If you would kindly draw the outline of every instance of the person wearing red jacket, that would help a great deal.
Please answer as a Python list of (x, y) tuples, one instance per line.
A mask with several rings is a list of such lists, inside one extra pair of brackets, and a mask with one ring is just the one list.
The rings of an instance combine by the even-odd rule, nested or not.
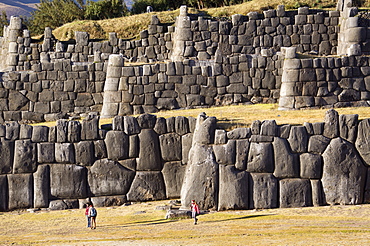
[(89, 216), (89, 203), (88, 203), (84, 206), (86, 206), (85, 215), (87, 219), (87, 228), (90, 228), (91, 226), (91, 218)]
[(190, 208), (191, 208), (192, 216), (193, 219), (194, 217), (194, 225), (196, 225), (198, 220), (197, 217), (198, 213), (199, 215), (200, 213), (199, 207), (195, 200), (192, 200)]

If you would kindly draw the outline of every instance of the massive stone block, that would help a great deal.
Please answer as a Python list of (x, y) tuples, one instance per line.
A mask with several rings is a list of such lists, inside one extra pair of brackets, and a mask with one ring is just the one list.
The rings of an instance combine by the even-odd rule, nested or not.
[(81, 125), (79, 121), (69, 121), (68, 124), (67, 132), (68, 132), (67, 138), (69, 142), (79, 142), (81, 139)]
[(275, 165), (274, 176), (278, 178), (294, 178), (299, 177), (299, 160), (297, 154), (294, 154), (290, 153), (290, 151), (288, 143), (286, 139), (275, 137), (274, 140), (273, 144), (274, 150), (274, 155)]
[(84, 166), (90, 166), (94, 163), (95, 159), (94, 150), (94, 143), (91, 141), (81, 141), (75, 144), (76, 156), (76, 164)]
[(56, 138), (58, 143), (68, 142), (67, 141), (67, 137), (68, 125), (68, 121), (64, 119), (62, 119), (57, 121), (56, 126), (57, 131), (56, 132), (57, 137)]
[(192, 145), (193, 133), (189, 133), (187, 134), (182, 136), (182, 162), (183, 164), (187, 164), (188, 162), (188, 155)]
[(38, 143), (37, 146), (37, 162), (40, 163), (54, 163), (55, 161), (55, 152), (54, 143)]
[(357, 113), (352, 115), (340, 115), (339, 118), (339, 125), (340, 137), (352, 143), (354, 143), (356, 139), (357, 135), (358, 117)]
[(33, 178), (32, 174), (15, 174), (11, 175), (7, 175), (8, 180), (9, 194), (9, 198), (8, 209), (10, 210), (22, 208), (29, 208), (33, 206)]
[(186, 168), (186, 165), (183, 165), (180, 161), (178, 162), (166, 162), (163, 167), (162, 172), (166, 189), (166, 197), (169, 198), (180, 198), (181, 188), (183, 181)]
[(248, 209), (248, 181), (249, 177), (247, 172), (238, 170), (233, 166), (229, 166), (219, 165), (219, 188), (218, 210), (239, 209)]
[(214, 143), (214, 137), (216, 126), (216, 118), (214, 117), (207, 117), (205, 113), (201, 113), (203, 114), (198, 115), (196, 126), (193, 138), (193, 143), (206, 144), (210, 144)]
[(90, 195), (95, 196), (120, 195), (124, 195), (128, 192), (135, 175), (135, 172), (124, 167), (117, 162), (111, 160), (103, 159), (95, 162), (88, 172), (88, 183)]
[(312, 193), (310, 180), (306, 179), (283, 179), (279, 181), (280, 187), (280, 207), (282, 208), (297, 207), (301, 207), (312, 206)]
[(1, 138), (0, 145), (0, 174), (9, 174), (13, 172), (14, 149), (14, 142), (12, 141), (8, 141)]
[(312, 201), (314, 206), (319, 206), (324, 205), (324, 194), (322, 185), (321, 180), (315, 180), (313, 179), (309, 181), (311, 181), (312, 195)]
[(326, 203), (331, 205), (338, 204), (357, 204), (362, 203), (367, 169), (363, 163), (360, 156), (357, 153), (352, 144), (340, 138), (334, 138), (331, 142), (323, 154), (323, 158), (324, 164), (322, 182), (326, 200)]
[(128, 158), (129, 143), (129, 139), (127, 135), (124, 132), (120, 131), (108, 131), (106, 136), (105, 139), (105, 144), (107, 149), (108, 159), (115, 160), (119, 160)]
[(358, 126), (358, 131), (357, 138), (355, 144), (357, 150), (363, 159), (366, 164), (370, 166), (370, 119), (365, 119), (360, 122)]
[(7, 211), (8, 209), (8, 185), (7, 176), (5, 175), (0, 175), (0, 211)]
[(124, 116), (124, 121), (123, 119), (124, 126), (124, 130), (127, 135), (131, 135), (140, 133), (140, 128), (138, 122), (136, 118), (131, 116)]
[(52, 198), (56, 198), (60, 199), (67, 198), (65, 199), (78, 198), (85, 198), (87, 195), (87, 172), (85, 167), (83, 167), (71, 164), (50, 164), (50, 189)]
[(308, 140), (308, 135), (305, 127), (303, 126), (292, 126), (290, 132), (290, 134), (288, 140), (289, 143), (292, 151), (294, 152), (301, 153), (307, 152)]
[(130, 201), (139, 201), (158, 200), (162, 200), (166, 198), (166, 194), (164, 182), (163, 177), (161, 172), (155, 171), (148, 172), (137, 172), (133, 182), (129, 191), (127, 194), (127, 199)]
[(234, 165), (236, 156), (236, 141), (234, 140), (229, 140), (226, 144), (222, 145), (213, 145), (213, 150), (215, 154), (216, 160), (217, 163), (221, 164), (230, 165)]
[(160, 152), (163, 160), (166, 161), (180, 161), (182, 158), (181, 136), (175, 133), (168, 133), (170, 134), (166, 134), (159, 136), (160, 148)]
[(252, 142), (250, 145), (248, 157), (247, 167), (247, 171), (249, 172), (270, 173), (274, 172), (274, 163), (272, 158), (273, 154), (273, 150), (272, 145), (271, 143), (261, 143)]
[(17, 140), (16, 142), (15, 140), (14, 158), (14, 162), (13, 173), (30, 173), (35, 172), (37, 168), (36, 149), (36, 144), (31, 142), (31, 140)]
[(175, 132), (179, 134), (180, 135), (184, 135), (188, 133), (189, 131), (189, 126), (188, 119), (186, 117), (182, 116), (177, 116), (175, 119)]
[(325, 150), (327, 146), (330, 142), (330, 139), (325, 137), (321, 135), (314, 135), (309, 138), (308, 147), (308, 152), (322, 154)]
[(105, 196), (95, 197), (91, 197), (91, 201), (94, 205), (96, 207), (105, 207), (116, 206), (120, 206), (124, 205), (127, 201), (127, 199), (126, 195), (121, 195), (123, 196)]
[(55, 158), (56, 162), (61, 163), (75, 163), (75, 156), (74, 147), (72, 143), (55, 143)]
[(300, 155), (300, 176), (301, 178), (312, 179), (320, 179), (322, 174), (322, 157), (319, 155), (314, 154), (310, 153), (305, 153)]
[(98, 139), (99, 133), (99, 117), (95, 115), (91, 115), (91, 114), (83, 120), (81, 124), (81, 139), (84, 140), (94, 140)]
[(142, 129), (140, 134), (139, 135), (139, 142), (140, 148), (138, 165), (137, 166), (137, 170), (140, 171), (158, 171), (162, 170), (163, 165), (162, 164), (160, 153), (160, 147), (158, 135), (151, 129)]
[(20, 130), (20, 126), (18, 122), (14, 122), (15, 121), (11, 122), (6, 122), (5, 125), (5, 139), (10, 140), (14, 140), (12, 141), (19, 139)]
[(219, 184), (219, 173), (218, 175), (219, 166), (216, 162), (212, 147), (207, 146), (199, 144), (193, 144), (193, 145), (189, 153), (189, 159), (186, 170), (184, 180), (181, 191), (181, 203), (184, 208), (189, 208), (191, 200), (195, 199), (198, 203), (201, 209), (217, 209), (218, 200), (217, 191)]
[(33, 207), (38, 208), (47, 208), (49, 205), (50, 182), (50, 169), (48, 165), (39, 165), (36, 172), (33, 174), (34, 182), (33, 180), (34, 188), (34, 200)]
[(325, 113), (324, 124), (325, 122), (323, 135), (326, 137), (331, 138), (335, 138), (339, 136), (339, 117), (337, 111), (336, 111), (332, 109), (330, 110), (329, 110)]
[(246, 170), (247, 166), (248, 156), (250, 144), (248, 140), (246, 139), (236, 140), (236, 154), (235, 167), (240, 170)]
[(272, 174), (268, 173), (250, 173), (251, 177), (249, 183), (250, 195), (251, 193), (250, 199), (249, 208), (261, 209), (265, 209), (274, 208), (278, 207), (278, 180)]

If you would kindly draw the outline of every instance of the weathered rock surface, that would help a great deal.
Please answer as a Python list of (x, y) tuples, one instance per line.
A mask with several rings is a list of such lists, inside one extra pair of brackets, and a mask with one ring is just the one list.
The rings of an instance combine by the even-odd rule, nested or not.
[(53, 198), (63, 199), (78, 198), (83, 198), (87, 196), (87, 172), (85, 167), (78, 166), (73, 164), (50, 164), (50, 191)]
[(251, 142), (250, 145), (248, 157), (247, 167), (247, 171), (250, 172), (268, 173), (272, 173), (274, 170), (274, 162), (271, 156), (273, 156), (273, 151), (272, 144), (270, 143), (261, 143)]
[(305, 127), (303, 126), (292, 126), (290, 131), (290, 135), (289, 136), (288, 141), (290, 145), (292, 152), (301, 153), (307, 152), (308, 142), (308, 135)]
[(283, 179), (279, 181), (280, 193), (280, 207), (284, 208), (295, 207), (301, 207), (312, 206), (312, 193), (310, 180), (306, 179)]
[(105, 139), (105, 143), (107, 150), (108, 158), (112, 160), (120, 160), (128, 158), (129, 144), (129, 137), (122, 131), (108, 131), (106, 136)]
[(10, 175), (7, 175), (8, 179), (9, 194), (9, 198), (8, 209), (11, 210), (19, 208), (29, 208), (33, 206), (33, 179), (32, 174), (14, 174)]
[(315, 135), (310, 137), (308, 145), (308, 152), (313, 153), (322, 154), (325, 150), (327, 146), (330, 142), (330, 139), (325, 137), (321, 135)]
[(274, 176), (278, 178), (295, 178), (299, 177), (299, 159), (297, 155), (298, 154), (294, 154), (290, 153), (290, 150), (289, 145), (286, 139), (275, 137), (274, 140), (273, 144), (274, 150), (274, 155), (275, 165)]
[(163, 167), (162, 172), (166, 189), (166, 194), (167, 198), (179, 198), (181, 194), (181, 188), (183, 181), (186, 168), (186, 165), (181, 164), (181, 160), (176, 162), (166, 162)]
[(99, 196), (122, 195), (126, 195), (135, 176), (135, 172), (126, 168), (122, 166), (117, 162), (111, 160), (103, 159), (95, 162), (88, 172), (88, 181), (89, 191), (92, 196)]
[(221, 165), (219, 167), (219, 182), (220, 184), (219, 189), (218, 210), (241, 209), (248, 209), (248, 181), (249, 177), (247, 172), (238, 170), (233, 166), (227, 165), (229, 166)]
[(181, 136), (176, 133), (170, 133), (159, 136), (159, 138), (160, 146), (162, 159), (165, 161), (180, 161), (182, 157), (182, 155)]
[(1, 138), (0, 145), (0, 174), (9, 174), (13, 172), (14, 148), (14, 143), (13, 141), (9, 141), (2, 139)]
[(330, 109), (325, 114), (324, 123), (324, 128), (323, 135), (326, 137), (331, 138), (335, 138), (339, 136), (339, 117), (337, 111)]
[[(196, 200), (198, 203), (201, 209), (217, 209), (217, 204), (218, 199), (217, 192), (219, 185), (218, 171), (219, 167), (218, 163), (216, 162), (214, 154), (211, 147), (199, 144), (194, 144), (189, 153), (189, 160), (187, 165), (187, 169), (185, 173), (184, 180), (181, 191), (181, 203), (184, 208), (188, 208), (190, 204), (191, 200)], [(194, 135), (198, 134), (195, 131)]]
[(13, 173), (31, 173), (35, 172), (37, 168), (36, 151), (36, 144), (31, 142), (31, 140), (16, 140), (15, 143), (14, 156), (14, 160)]
[(352, 114), (354, 115), (340, 115), (339, 118), (339, 125), (340, 137), (352, 143), (354, 143), (356, 139), (357, 135), (358, 119), (358, 115), (356, 114)]
[(153, 171), (144, 171), (140, 172), (136, 172), (136, 175), (133, 181), (130, 189), (127, 195), (127, 199), (131, 201), (139, 201), (158, 200), (165, 199), (166, 195), (165, 186), (162, 174), (161, 172)]
[(278, 207), (278, 180), (272, 174), (268, 173), (250, 173), (251, 177), (249, 182), (250, 192), (250, 202), (249, 208), (261, 209), (265, 209), (274, 208)]
[(236, 147), (236, 141), (234, 140), (229, 140), (226, 144), (222, 145), (213, 145), (213, 150), (215, 154), (216, 160), (217, 163), (221, 164), (230, 165), (234, 165), (235, 161), (236, 153), (235, 155)]
[(34, 202), (33, 207), (38, 208), (47, 208), (49, 205), (50, 175), (50, 169), (48, 165), (39, 165), (36, 172), (33, 174), (34, 194)]
[(137, 164), (137, 170), (140, 171), (161, 171), (163, 166), (161, 159), (160, 152), (159, 136), (151, 129), (143, 129), (139, 135), (140, 150), (139, 155), (139, 160)]
[(243, 139), (241, 140), (237, 140), (236, 143), (236, 156), (235, 167), (238, 169), (243, 171), (246, 170), (247, 166), (248, 156), (250, 144), (248, 140), (247, 139)]
[(124, 194), (123, 196), (107, 196), (91, 197), (91, 201), (94, 205), (96, 207), (105, 207), (116, 206), (120, 206), (126, 203), (127, 202), (127, 198)]
[(310, 153), (305, 153), (300, 155), (300, 177), (306, 179), (320, 179), (322, 175), (322, 167), (323, 169), (322, 161), (322, 157), (319, 155), (314, 154)]
[(357, 204), (362, 203), (367, 169), (363, 163), (360, 156), (357, 153), (352, 144), (340, 138), (334, 138), (331, 142), (323, 154), (323, 158), (324, 164), (322, 181), (323, 189), (325, 194), (326, 202), (331, 205), (338, 204)]
[(358, 126), (358, 133), (357, 138), (355, 144), (357, 150), (367, 165), (370, 166), (370, 119), (365, 119), (360, 122)]

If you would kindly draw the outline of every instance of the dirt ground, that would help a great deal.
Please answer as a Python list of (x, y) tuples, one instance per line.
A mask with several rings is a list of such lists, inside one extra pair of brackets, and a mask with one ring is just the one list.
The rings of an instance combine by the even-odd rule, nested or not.
[(370, 245), (370, 205), (312, 207), (304, 208), (274, 209), (212, 212), (199, 216), (199, 225), (194, 225), (192, 219), (165, 220), (166, 211), (157, 209), (164, 205), (168, 205), (170, 201), (157, 201), (148, 203), (142, 203), (126, 206), (106, 208), (98, 208), (97, 228), (93, 230), (86, 228), (86, 219), (84, 215), (84, 209), (57, 211), (16, 211), (4, 213), (0, 213), (0, 245), (144, 245)]

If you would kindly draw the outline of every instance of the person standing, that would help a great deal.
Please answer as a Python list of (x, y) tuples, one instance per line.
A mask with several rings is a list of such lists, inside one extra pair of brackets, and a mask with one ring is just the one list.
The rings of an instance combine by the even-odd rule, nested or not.
[(88, 214), (91, 219), (91, 229), (96, 229), (96, 223), (97, 211), (93, 205), (94, 204), (90, 203), (89, 208), (89, 212)]
[(192, 200), (190, 208), (191, 208), (192, 216), (193, 219), (194, 217), (194, 225), (196, 225), (198, 220), (197, 217), (198, 213), (199, 215), (200, 213), (199, 207), (195, 200)]
[(89, 203), (85, 204), (86, 208), (85, 213), (85, 215), (87, 219), (87, 228), (90, 228), (91, 226), (91, 218), (89, 216)]

